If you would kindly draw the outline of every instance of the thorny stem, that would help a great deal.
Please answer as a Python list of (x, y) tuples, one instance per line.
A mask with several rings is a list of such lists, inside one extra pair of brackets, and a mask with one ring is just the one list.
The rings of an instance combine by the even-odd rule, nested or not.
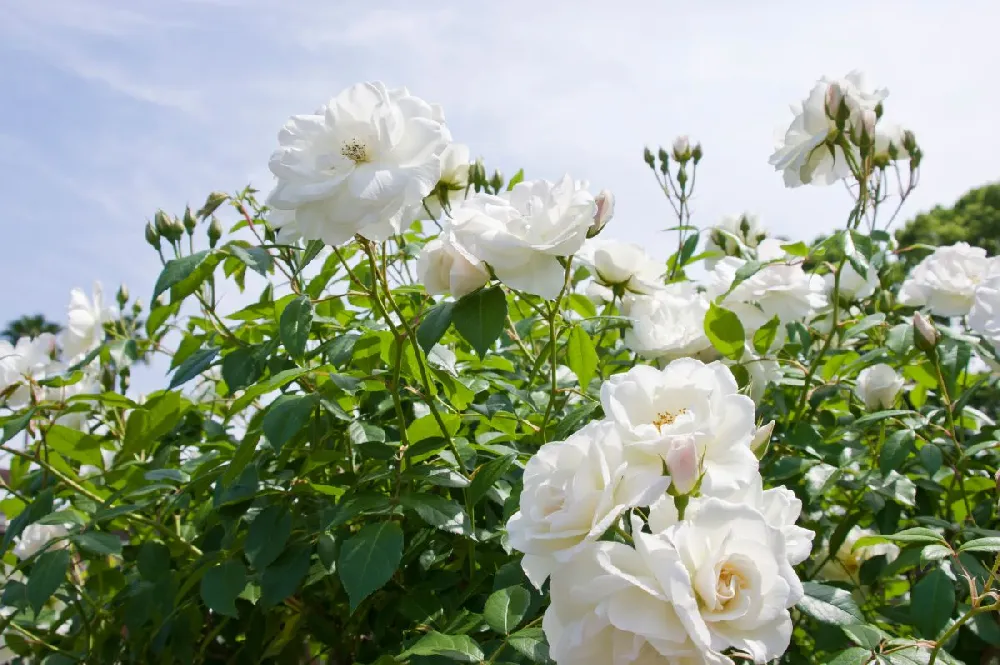
[(551, 346), (550, 367), (550, 394), (541, 426), (543, 441), (547, 441), (547, 426), (552, 413), (558, 388), (557, 379), (557, 343), (556, 320), (560, 307), (562, 299), (571, 280), (572, 255), (566, 261), (563, 285), (555, 301), (549, 305), (548, 319), (549, 325), (549, 342)]

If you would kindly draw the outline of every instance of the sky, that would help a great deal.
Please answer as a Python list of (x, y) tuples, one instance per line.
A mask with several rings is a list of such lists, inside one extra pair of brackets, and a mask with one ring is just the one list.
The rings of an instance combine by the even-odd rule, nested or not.
[(147, 302), (161, 265), (143, 238), (143, 226), (159, 206), (176, 215), (188, 203), (197, 208), (211, 190), (235, 191), (249, 182), (265, 192), (272, 182), (266, 166), (279, 129), (290, 114), (309, 113), (355, 81), (381, 80), (443, 105), (453, 137), (509, 176), (523, 166), (528, 178), (570, 175), (616, 192), (616, 214), (608, 235), (639, 243), (661, 259), (671, 252), (670, 210), (641, 157), (643, 146), (668, 145), (678, 134), (688, 134), (705, 148), (693, 206), (695, 223), (706, 227), (728, 213), (755, 212), (774, 233), (805, 240), (843, 225), (850, 204), (843, 187), (787, 189), (767, 160), (791, 116), (788, 105), (802, 101), (820, 76), (840, 76), (857, 67), (890, 92), (885, 115), (914, 131), (925, 154), (920, 186), (903, 211), (901, 220), (940, 203), (949, 204), (969, 188), (1000, 178), (995, 26), (1000, 18), (1000, 3), (969, 0), (956, 6), (932, 0), (818, 3), (780, 1), (626, 2), (509, 0), (492, 3), (293, 0), (4, 0), (0, 5), (0, 226), (2, 237), (0, 321), (36, 311), (63, 322), (70, 289), (100, 280), (111, 293), (122, 282)]

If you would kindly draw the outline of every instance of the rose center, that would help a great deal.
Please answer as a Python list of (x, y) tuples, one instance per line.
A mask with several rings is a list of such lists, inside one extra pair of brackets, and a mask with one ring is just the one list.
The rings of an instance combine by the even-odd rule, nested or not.
[(740, 571), (727, 562), (722, 567), (720, 571), (716, 587), (716, 602), (724, 608), (730, 602), (735, 599), (742, 587), (747, 586), (747, 581)]
[(678, 412), (664, 411), (658, 413), (652, 424), (654, 424), (658, 429), (662, 429), (662, 427), (673, 424), (679, 416), (686, 414), (689, 410), (686, 408), (681, 408)]
[(341, 148), (341, 154), (345, 157), (357, 163), (362, 163), (370, 161), (370, 157), (368, 153), (368, 149), (366, 145), (357, 139), (353, 139), (344, 142)]

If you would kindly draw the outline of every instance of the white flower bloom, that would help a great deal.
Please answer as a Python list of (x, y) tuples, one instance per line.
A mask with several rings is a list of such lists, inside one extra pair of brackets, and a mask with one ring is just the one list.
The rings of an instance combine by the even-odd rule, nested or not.
[[(738, 284), (719, 304), (737, 314), (747, 334), (751, 334), (777, 315), (780, 322), (777, 344), (782, 340), (782, 333), (785, 323), (810, 319), (813, 314), (826, 306), (825, 285), (822, 276), (806, 273), (799, 262), (781, 262), (766, 264), (751, 276)], [(711, 275), (707, 289), (709, 297), (714, 300), (728, 291), (735, 280), (736, 272), (747, 262), (734, 257), (726, 257), (717, 263)], [(769, 241), (764, 241), (760, 246), (759, 254), (770, 257), (773, 250)]]
[(690, 517), (662, 532), (662, 538), (673, 545), (690, 577), (697, 601), (698, 613), (689, 619), (693, 625), (701, 622), (711, 635), (710, 646), (716, 650), (735, 648), (750, 655), (755, 663), (764, 663), (781, 655), (788, 647), (793, 626), (788, 612), (805, 594), (789, 560), (801, 557), (801, 551), (790, 553), (785, 531), (768, 516), (751, 506), (710, 497), (704, 499)]
[(455, 242), (450, 231), (445, 230), (440, 236), (426, 243), (422, 249), (416, 264), (418, 281), (423, 284), (428, 293), (435, 295), (449, 293), (458, 299), (485, 285), (490, 280), (490, 274), (485, 265)]
[(619, 428), (627, 447), (664, 460), (669, 465), (671, 451), (687, 448), (692, 442), (696, 446), (702, 471), (702, 491), (708, 493), (749, 483), (757, 472), (757, 459), (749, 447), (755, 430), (753, 400), (739, 393), (737, 384), (730, 370), (719, 362), (707, 364), (695, 359), (681, 358), (671, 362), (662, 371), (648, 366), (637, 366), (624, 373), (614, 375), (601, 387), (601, 400), (605, 414)]
[(594, 281), (589, 281), (586, 286), (584, 293), (595, 305), (601, 305), (612, 302), (615, 296), (613, 290)]
[(927, 308), (931, 313), (940, 316), (963, 316), (969, 313), (974, 303), (976, 288), (989, 278), (1000, 274), (1000, 260), (996, 257), (987, 257), (986, 250), (963, 242), (949, 246), (939, 247), (934, 253), (922, 260), (910, 273), (900, 289), (899, 300), (904, 305)]
[(471, 160), (470, 151), (467, 145), (456, 143), (450, 143), (441, 154), (441, 173), (439, 181), (449, 189), (458, 190), (465, 189), (468, 184)]
[[(815, 533), (796, 524), (801, 514), (802, 504), (792, 491), (784, 487), (780, 487), (764, 490), (761, 477), (758, 473), (748, 484), (715, 494), (711, 498), (725, 501), (732, 504), (753, 508), (763, 516), (768, 524), (780, 530), (784, 536), (788, 561), (793, 566), (805, 561), (810, 555)], [(664, 496), (650, 507), (649, 525), (653, 533), (659, 533), (681, 522), (672, 496)], [(685, 519), (692, 519), (708, 501), (708, 497), (700, 496), (691, 499), (685, 510)]]
[(279, 134), (279, 147), (272, 156), (268, 165), (278, 181), (267, 202), (271, 208), (295, 212), (295, 224), (304, 240), (321, 240), (331, 245), (343, 244), (357, 234), (374, 241), (382, 241), (406, 227), (418, 216), (417, 211), (441, 177), (441, 154), (451, 139), (440, 108), (411, 95), (405, 88), (389, 90), (380, 82), (355, 84), (313, 114), (292, 117)]
[(863, 369), (858, 376), (855, 390), (858, 397), (865, 405), (868, 410), (890, 409), (894, 404), (897, 396), (904, 384), (903, 378), (897, 374), (893, 368), (886, 364), (881, 363)]
[(558, 183), (539, 181), (518, 183), (506, 196), (478, 195), (470, 198), (452, 210), (451, 223), (457, 242), (471, 255), (487, 263), (499, 279), (512, 288), (550, 299), (557, 297), (564, 284), (565, 270), (557, 258), (573, 255), (581, 249), (596, 211), (596, 204), (592, 195), (567, 176)]
[[(855, 121), (863, 111), (874, 109), (889, 93), (883, 89), (872, 91), (868, 88), (861, 73), (854, 70), (841, 80), (821, 79), (800, 107), (792, 106), (795, 117), (769, 162), (776, 170), (783, 171), (786, 186), (795, 187), (809, 183), (828, 185), (851, 175), (847, 159), (841, 147), (836, 145), (832, 151), (825, 143), (827, 139), (836, 129), (835, 115), (841, 99), (847, 104), (851, 117), (846, 128), (849, 133)], [(832, 107), (828, 113), (828, 101), (832, 102)]]
[[(755, 249), (767, 236), (767, 231), (763, 227), (756, 215), (746, 213), (737, 216), (733, 215), (723, 217), (718, 224), (709, 231), (705, 247), (705, 252), (719, 252), (727, 256), (744, 257), (744, 249)], [(705, 259), (705, 265), (708, 270), (713, 269), (720, 257), (710, 257)]]
[[(854, 549), (855, 544), (861, 537), (877, 535), (875, 532), (855, 525), (850, 530), (847, 536), (833, 557), (822, 566), (817, 575), (820, 579), (857, 583), (859, 570), (864, 562), (877, 556), (884, 555), (890, 563), (899, 555), (899, 547), (891, 543), (882, 543), (865, 546)], [(829, 550), (825, 547), (818, 553), (819, 561), (827, 558)]]
[(510, 546), (524, 553), (522, 565), (529, 579), (538, 588), (555, 568), (568, 561), (591, 542), (597, 541), (626, 509), (650, 504), (666, 491), (670, 480), (662, 471), (662, 463), (653, 459), (626, 460), (626, 448), (614, 425), (596, 420), (565, 440), (546, 444), (530, 459), (525, 469), (519, 511), (512, 516), (507, 525)]
[[(989, 278), (976, 289), (974, 296), (974, 303), (970, 311), (967, 322), (970, 329), (975, 333), (981, 336), (996, 349), (1000, 349), (1000, 276)], [(915, 329), (921, 332), (932, 345), (936, 342), (937, 333), (921, 316), (919, 325), (915, 316)]]
[(589, 269), (598, 283), (608, 287), (617, 287), (629, 293), (649, 294), (661, 287), (661, 276), (664, 271), (663, 266), (652, 258), (638, 245), (610, 239), (587, 240), (577, 256)]
[(554, 572), (550, 589), (550, 605), (545, 613), (542, 626), (550, 647), (550, 657), (559, 665), (667, 665), (733, 665), (733, 660), (708, 647), (712, 636), (699, 616), (699, 609), (690, 578), (674, 547), (664, 538), (644, 533), (634, 528), (635, 547), (608, 541), (595, 543)]
[(689, 281), (669, 285), (654, 292), (650, 295), (632, 297), (623, 302), (623, 313), (631, 319), (632, 326), (625, 331), (624, 342), (628, 348), (647, 358), (668, 360), (688, 356), (694, 356), (711, 350), (711, 344), (704, 332), (704, 318), (709, 308), (708, 298), (696, 290)]
[[(15, 545), (12, 553), (20, 560), (28, 559), (43, 549), (53, 540), (63, 538), (69, 534), (66, 526), (57, 524), (49, 525), (32, 524), (27, 526), (15, 540)], [(67, 541), (62, 540), (51, 547), (55, 549), (67, 547)]]
[(908, 160), (910, 156), (904, 145), (904, 140), (905, 130), (899, 125), (894, 123), (890, 123), (883, 120), (876, 126), (875, 135), (874, 148), (876, 154), (882, 154), (890, 158), (890, 144), (896, 151), (895, 160)]
[(277, 230), (276, 241), (279, 244), (295, 244), (302, 240), (302, 236), (295, 222), (295, 212), (290, 210), (270, 209), (267, 214), (267, 222)]
[(12, 409), (19, 409), (29, 404), (33, 397), (37, 400), (45, 399), (45, 390), (32, 384), (37, 381), (57, 375), (63, 370), (62, 365), (52, 360), (52, 354), (56, 347), (56, 337), (46, 332), (33, 339), (22, 337), (14, 346), (0, 339), (0, 394), (12, 386), (18, 386), (7, 399), (6, 406)]
[(749, 394), (755, 404), (759, 404), (765, 394), (768, 385), (776, 383), (782, 376), (781, 367), (777, 360), (771, 357), (758, 355), (750, 343), (747, 343), (743, 355), (739, 361), (735, 361), (728, 358), (723, 358), (719, 361), (730, 367), (739, 365), (745, 369), (749, 377)]
[[(866, 274), (863, 278), (850, 262), (844, 262), (841, 272), (838, 292), (841, 298), (845, 298), (852, 301), (859, 301), (864, 300), (872, 296), (880, 284), (877, 270), (871, 266), (867, 266)], [(835, 283), (835, 276), (832, 272), (823, 276), (827, 298), (832, 300)]]
[(66, 358), (74, 359), (85, 355), (101, 344), (104, 338), (104, 323), (114, 318), (113, 310), (104, 303), (102, 287), (98, 281), (93, 284), (93, 298), (88, 298), (81, 288), (72, 288), (68, 312), (68, 324), (62, 336), (62, 348)]

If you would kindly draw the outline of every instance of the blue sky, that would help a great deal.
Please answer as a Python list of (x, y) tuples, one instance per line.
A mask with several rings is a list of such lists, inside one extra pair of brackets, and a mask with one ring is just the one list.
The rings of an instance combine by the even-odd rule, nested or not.
[(708, 1), (699, 3), (508, 0), (502, 3), (414, 2), (347, 3), (324, 0), (5, 0), (0, 6), (0, 187), (4, 288), (0, 292), (0, 320), (39, 310), (61, 321), (70, 289), (100, 279), (110, 292), (122, 281), (146, 300), (160, 265), (143, 239), (142, 227), (158, 206), (179, 213), (187, 201), (196, 207), (212, 189), (232, 191), (251, 181), (263, 191), (271, 185), (265, 164), (286, 116), (310, 111), (356, 80), (380, 79), (443, 105), (454, 137), (509, 175), (523, 165), (528, 176), (555, 179), (565, 172), (616, 192), (618, 203), (611, 235), (641, 243), (659, 257), (669, 254), (670, 240), (657, 231), (669, 225), (668, 209), (641, 159), (643, 145), (666, 144), (683, 132), (702, 142), (707, 156), (699, 173), (695, 220), (705, 226), (725, 214), (753, 211), (778, 234), (807, 239), (842, 224), (848, 201), (841, 187), (787, 190), (767, 162), (775, 137), (790, 121), (788, 105), (804, 98), (817, 78), (861, 68), (879, 85), (890, 88), (886, 114), (914, 130), (927, 156), (920, 187), (902, 216), (955, 199), (968, 188), (1000, 177), (994, 33), (1000, 7), (991, 2), (964, 2), (958, 7), (935, 1), (829, 3)]

